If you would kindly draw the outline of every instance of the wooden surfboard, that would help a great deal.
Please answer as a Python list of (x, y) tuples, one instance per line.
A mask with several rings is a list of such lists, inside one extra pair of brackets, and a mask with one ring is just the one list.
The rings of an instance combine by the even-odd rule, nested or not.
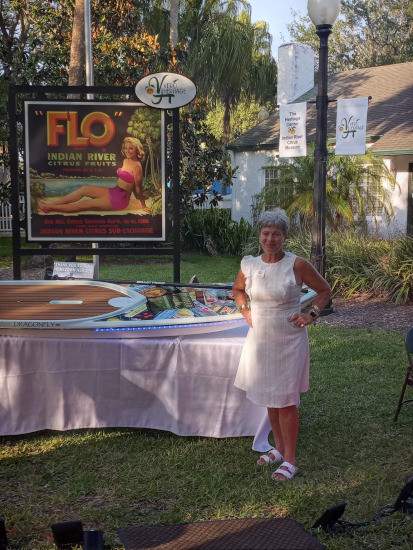
[[(229, 287), (214, 285), (202, 287), (198, 285), (189, 286), (155, 283), (138, 283), (125, 286), (107, 282), (83, 280), (49, 280), (45, 281), (0, 281), (0, 328), (11, 329), (88, 329), (103, 333), (133, 331), (138, 336), (184, 334), (190, 332), (214, 332), (245, 325), (245, 321), (237, 309)], [(302, 293), (302, 305), (311, 302), (316, 295), (313, 291)]]

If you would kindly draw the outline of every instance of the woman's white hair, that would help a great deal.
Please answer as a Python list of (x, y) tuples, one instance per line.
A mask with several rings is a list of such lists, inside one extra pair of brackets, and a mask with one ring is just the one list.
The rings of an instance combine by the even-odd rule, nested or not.
[(269, 211), (265, 211), (260, 214), (258, 221), (258, 226), (259, 230), (266, 226), (277, 226), (282, 230), (284, 234), (288, 234), (289, 224), (289, 220), (288, 216), (284, 210), (280, 208), (276, 208)]

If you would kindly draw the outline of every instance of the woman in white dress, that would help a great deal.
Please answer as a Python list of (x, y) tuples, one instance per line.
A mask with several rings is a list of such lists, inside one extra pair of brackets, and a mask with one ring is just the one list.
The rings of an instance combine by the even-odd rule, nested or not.
[[(259, 240), (263, 255), (257, 257), (247, 256), (242, 259), (241, 268), (234, 282), (233, 290), (235, 301), (250, 327), (242, 352), (234, 385), (246, 392), (248, 399), (267, 408), (276, 447), (260, 457), (257, 464), (282, 463), (272, 475), (274, 479), (284, 481), (293, 478), (297, 471), (296, 462), (296, 447), (299, 428), (298, 406), (300, 402), (300, 394), (307, 391), (309, 386), (309, 351), (306, 325), (311, 325), (330, 300), (331, 291), (327, 282), (308, 261), (284, 250), (283, 246), (290, 223), (284, 210), (278, 209), (262, 213), (259, 220)], [(303, 283), (317, 292), (310, 311), (300, 313), (300, 291)]]

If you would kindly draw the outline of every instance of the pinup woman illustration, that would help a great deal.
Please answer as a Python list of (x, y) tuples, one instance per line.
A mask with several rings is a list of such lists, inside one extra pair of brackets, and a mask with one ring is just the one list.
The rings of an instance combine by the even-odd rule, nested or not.
[(45, 213), (52, 212), (73, 213), (91, 210), (100, 211), (116, 211), (123, 210), (128, 207), (131, 194), (133, 193), (138, 201), (141, 209), (147, 211), (142, 186), (143, 181), (142, 162), (145, 156), (143, 146), (137, 138), (127, 136), (122, 142), (122, 153), (124, 157), (122, 167), (117, 169), (117, 182), (115, 187), (108, 188), (91, 185), (83, 185), (78, 189), (66, 195), (46, 200), (39, 200), (38, 205), (40, 211)]

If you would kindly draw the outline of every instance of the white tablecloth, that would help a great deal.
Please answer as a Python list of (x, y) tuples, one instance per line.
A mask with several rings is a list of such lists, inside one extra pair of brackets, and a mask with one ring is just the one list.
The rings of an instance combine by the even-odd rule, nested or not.
[(249, 402), (243, 392), (233, 386), (234, 379), (246, 331), (242, 328), (218, 333), (164, 338), (115, 338), (73, 337), (69, 331), (11, 333), (4, 329), (0, 333), (0, 435), (13, 435), (47, 429), (58, 430), (107, 427), (135, 427), (165, 430), (184, 436), (230, 437), (255, 435), (253, 449), (261, 451), (268, 450), (269, 425), (266, 410)]

